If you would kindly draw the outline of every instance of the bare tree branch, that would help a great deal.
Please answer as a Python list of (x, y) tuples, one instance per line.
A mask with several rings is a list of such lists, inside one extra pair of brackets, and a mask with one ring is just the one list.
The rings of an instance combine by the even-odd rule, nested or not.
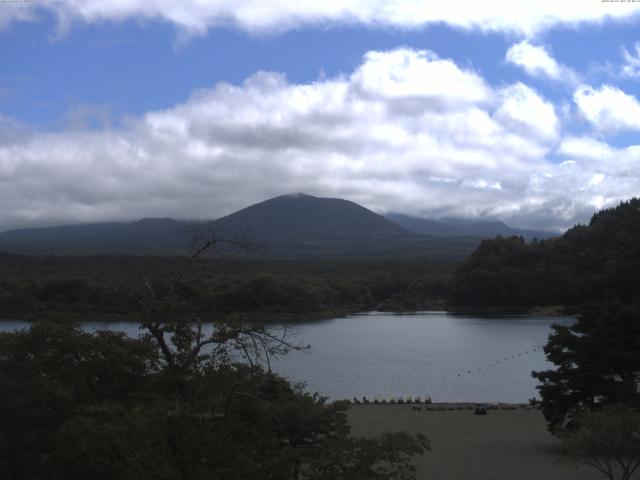
[(133, 300), (140, 309), (142, 314), (141, 328), (146, 331), (159, 347), (165, 362), (168, 366), (189, 369), (196, 367), (210, 345), (216, 347), (207, 354), (217, 356), (219, 360), (228, 361), (236, 357), (230, 352), (240, 351), (244, 360), (249, 363), (252, 370), (263, 360), (271, 371), (271, 357), (309, 348), (289, 341), (286, 327), (282, 329), (281, 334), (275, 334), (267, 327), (248, 323), (244, 317), (233, 315), (223, 320), (217, 320), (211, 323), (211, 333), (204, 334), (202, 322), (198, 315), (193, 315), (191, 320), (177, 320), (173, 317), (179, 305), (186, 305), (178, 291), (187, 274), (192, 270), (196, 261), (210, 251), (220, 252), (219, 246), (225, 244), (246, 250), (256, 250), (260, 245), (252, 245), (241, 237), (226, 237), (218, 234), (211, 229), (200, 228), (194, 235), (194, 249), (174, 276), (169, 280), (164, 288), (156, 288), (148, 277), (142, 281), (143, 290), (142, 294), (136, 295), (124, 288), (118, 290)]

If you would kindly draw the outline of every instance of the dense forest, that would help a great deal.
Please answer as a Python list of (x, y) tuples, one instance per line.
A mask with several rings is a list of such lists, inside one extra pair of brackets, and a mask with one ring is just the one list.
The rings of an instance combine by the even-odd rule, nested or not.
[(451, 302), (456, 305), (491, 306), (497, 305), (508, 306), (561, 305), (575, 306), (594, 301), (618, 301), (625, 303), (640, 303), (640, 199), (634, 198), (615, 207), (595, 213), (588, 225), (577, 225), (560, 237), (544, 240), (534, 240), (527, 243), (521, 237), (498, 238), (483, 241), (474, 253), (454, 271), (449, 285)]
[[(180, 293), (202, 317), (211, 318), (233, 312), (254, 313), (264, 319), (305, 314), (305, 318), (322, 317), (348, 312), (377, 309), (386, 310), (407, 310), (441, 306), (446, 294), (445, 289), (448, 276), (452, 268), (451, 264), (418, 259), (343, 260), (323, 261), (254, 261), (234, 258), (201, 258), (194, 266), (180, 286)], [(44, 312), (57, 312), (76, 315), (80, 318), (104, 318), (125, 316), (135, 310), (136, 306), (124, 292), (145, 282), (158, 283), (180, 269), (185, 257), (119, 256), (35, 256), (0, 254), (0, 316), (7, 318), (35, 318)]]

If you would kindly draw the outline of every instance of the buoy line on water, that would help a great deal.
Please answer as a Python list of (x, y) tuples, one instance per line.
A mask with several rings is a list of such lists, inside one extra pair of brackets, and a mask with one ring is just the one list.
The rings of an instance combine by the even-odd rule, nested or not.
[[(406, 397), (401, 396), (397, 397), (392, 397), (388, 399), (376, 397), (370, 399), (365, 396), (359, 397), (346, 398), (343, 400), (350, 404), (417, 404), (430, 405), (434, 408), (441, 410), (445, 409), (440, 405), (433, 403), (429, 394), (424, 396)], [(494, 368), (500, 365), (526, 356), (535, 352), (543, 351), (544, 347), (542, 344), (528, 349), (508, 355), (502, 359), (488, 364), (484, 366), (477, 367), (470, 369), (465, 368), (462, 372), (458, 373), (456, 377), (461, 377), (464, 375), (470, 375)], [(462, 408), (457, 407), (453, 408), (448, 408), (449, 410)], [(504, 409), (512, 409), (505, 406)], [(509, 405), (507, 404), (499, 404), (502, 405)]]
[(543, 351), (544, 346), (540, 345), (529, 349), (509, 355), (504, 358), (485, 365), (479, 367), (469, 368), (464, 368), (458, 374), (457, 372), (457, 377), (461, 377), (464, 375), (471, 375), (486, 370), (497, 367), (499, 365), (521, 358), (534, 352)]

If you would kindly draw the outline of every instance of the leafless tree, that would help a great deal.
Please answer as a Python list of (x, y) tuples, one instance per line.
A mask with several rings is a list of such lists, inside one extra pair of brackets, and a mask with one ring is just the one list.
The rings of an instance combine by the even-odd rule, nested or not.
[[(177, 272), (165, 282), (157, 282), (147, 277), (142, 280), (142, 288), (135, 290), (120, 287), (120, 291), (130, 298), (139, 308), (141, 327), (159, 348), (164, 362), (168, 368), (187, 370), (196, 367), (203, 358), (214, 356), (218, 359), (236, 358), (238, 354), (252, 367), (266, 363), (267, 370), (271, 370), (271, 358), (275, 355), (283, 355), (291, 351), (296, 351), (308, 348), (291, 342), (289, 332), (285, 326), (276, 327), (248, 322), (244, 316), (237, 314), (228, 315), (211, 321), (211, 329), (205, 333), (202, 320), (196, 311), (188, 308), (188, 303), (180, 296), (179, 287), (196, 262), (211, 254), (222, 255), (222, 247), (231, 247), (248, 251), (255, 250), (261, 246), (237, 236), (224, 236), (210, 229), (202, 228), (193, 234), (193, 249)], [(184, 316), (185, 304), (190, 312)]]

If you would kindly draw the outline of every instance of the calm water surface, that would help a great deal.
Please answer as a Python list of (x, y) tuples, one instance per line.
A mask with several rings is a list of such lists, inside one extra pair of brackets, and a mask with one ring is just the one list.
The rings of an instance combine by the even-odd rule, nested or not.
[[(290, 354), (272, 363), (273, 369), (295, 382), (307, 381), (307, 389), (335, 399), (366, 396), (370, 399), (430, 395), (434, 401), (487, 401), (524, 402), (537, 395), (531, 371), (550, 368), (542, 350), (553, 323), (570, 324), (575, 320), (569, 317), (500, 317), (460, 316), (445, 312), (421, 312), (413, 314), (371, 313), (301, 324), (292, 327), (292, 332), (299, 343), (312, 345), (310, 352)], [(126, 322), (111, 323), (87, 322), (82, 325), (88, 330), (108, 328), (135, 335), (139, 333), (137, 324)], [(0, 330), (11, 330), (28, 326), (23, 322), (0, 322)]]

